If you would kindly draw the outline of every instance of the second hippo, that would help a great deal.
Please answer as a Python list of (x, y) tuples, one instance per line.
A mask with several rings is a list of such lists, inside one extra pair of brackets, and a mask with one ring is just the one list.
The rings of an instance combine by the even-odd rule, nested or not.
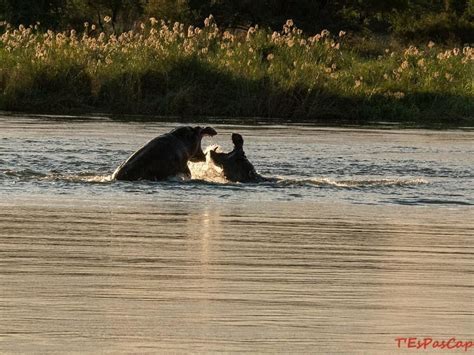
[(234, 149), (230, 152), (226, 153), (218, 152), (214, 149), (209, 152), (212, 162), (223, 170), (223, 174), (227, 180), (235, 182), (259, 182), (267, 180), (257, 173), (253, 165), (247, 158), (243, 149), (243, 145), (244, 141), (242, 135), (233, 132), (232, 137), (232, 141), (234, 145)]

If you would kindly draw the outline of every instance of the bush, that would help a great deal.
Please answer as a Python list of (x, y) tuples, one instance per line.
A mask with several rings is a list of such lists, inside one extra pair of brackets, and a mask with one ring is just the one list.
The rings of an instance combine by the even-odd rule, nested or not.
[(362, 44), (346, 39), (344, 31), (335, 36), (325, 30), (313, 36), (306, 36), (289, 19), (280, 32), (272, 32), (252, 26), (243, 36), (220, 30), (210, 16), (202, 28), (186, 27), (182, 24), (161, 23), (154, 19), (118, 36), (112, 32), (104, 33), (87, 26), (84, 33), (50, 31), (43, 33), (30, 28), (8, 29), (0, 38), (0, 109), (57, 111), (80, 110), (98, 110), (108, 112), (203, 116), (262, 116), (303, 120), (345, 119), (354, 121), (375, 120), (473, 120), (474, 105), (472, 79), (474, 49), (470, 47), (445, 49), (432, 42), (420, 47), (398, 47), (379, 40)]

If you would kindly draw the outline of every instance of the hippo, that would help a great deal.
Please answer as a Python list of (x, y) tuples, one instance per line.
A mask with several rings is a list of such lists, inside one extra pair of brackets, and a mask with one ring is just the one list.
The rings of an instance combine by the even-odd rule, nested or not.
[(211, 127), (200, 128), (199, 126), (195, 127), (185, 126), (177, 128), (166, 134), (154, 138), (133, 154), (116, 169), (112, 176), (112, 179), (129, 181), (142, 180), (164, 180), (170, 177), (183, 174), (187, 177), (191, 178), (191, 174), (187, 164), (189, 161), (205, 161), (206, 157), (203, 152), (201, 146), (201, 139), (205, 136), (213, 136), (218, 133)]
[(210, 157), (213, 163), (222, 169), (223, 173), (227, 180), (234, 182), (259, 182), (267, 180), (257, 173), (254, 167), (247, 158), (243, 149), (243, 145), (244, 141), (242, 136), (236, 133), (232, 133), (232, 141), (234, 145), (234, 149), (228, 153), (217, 152), (216, 149), (209, 151)]

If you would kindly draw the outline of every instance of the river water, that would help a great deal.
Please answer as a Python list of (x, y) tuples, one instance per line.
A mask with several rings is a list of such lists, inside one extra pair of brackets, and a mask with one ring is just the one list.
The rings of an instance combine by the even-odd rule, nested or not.
[(123, 159), (147, 141), (176, 127), (178, 123), (120, 122), (102, 118), (0, 116), (0, 353), (124, 352), (141, 353), (171, 352), (390, 353), (409, 351), (397, 346), (396, 337), (472, 340), (474, 329), (474, 249), (472, 243), (474, 224), (474, 131), (465, 130), (438, 131), (420, 130), (329, 128), (295, 125), (251, 125), (211, 124), (220, 134), (203, 140), (203, 145), (219, 144), (225, 151), (231, 149), (230, 133), (239, 132), (244, 136), (246, 154), (261, 174), (276, 180), (259, 184), (237, 184), (199, 180), (156, 182), (114, 182), (108, 177)]

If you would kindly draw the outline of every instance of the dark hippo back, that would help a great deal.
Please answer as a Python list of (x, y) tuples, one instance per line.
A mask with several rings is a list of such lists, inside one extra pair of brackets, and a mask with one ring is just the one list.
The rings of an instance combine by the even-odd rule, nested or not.
[(171, 134), (166, 134), (161, 136), (154, 138), (133, 154), (117, 168), (113, 175), (113, 179), (130, 181), (139, 180), (161, 180), (178, 173), (182, 165), (181, 160), (187, 161), (186, 148), (184, 144), (177, 138)]
[(211, 136), (218, 133), (211, 127), (202, 128), (186, 126), (177, 128), (169, 133), (154, 138), (133, 154), (123, 163), (117, 168), (113, 175), (113, 179), (133, 181), (136, 180), (162, 180), (179, 174), (183, 174), (190, 177), (190, 173), (187, 163), (190, 160), (199, 161), (206, 160), (201, 148), (201, 140), (203, 136)]

